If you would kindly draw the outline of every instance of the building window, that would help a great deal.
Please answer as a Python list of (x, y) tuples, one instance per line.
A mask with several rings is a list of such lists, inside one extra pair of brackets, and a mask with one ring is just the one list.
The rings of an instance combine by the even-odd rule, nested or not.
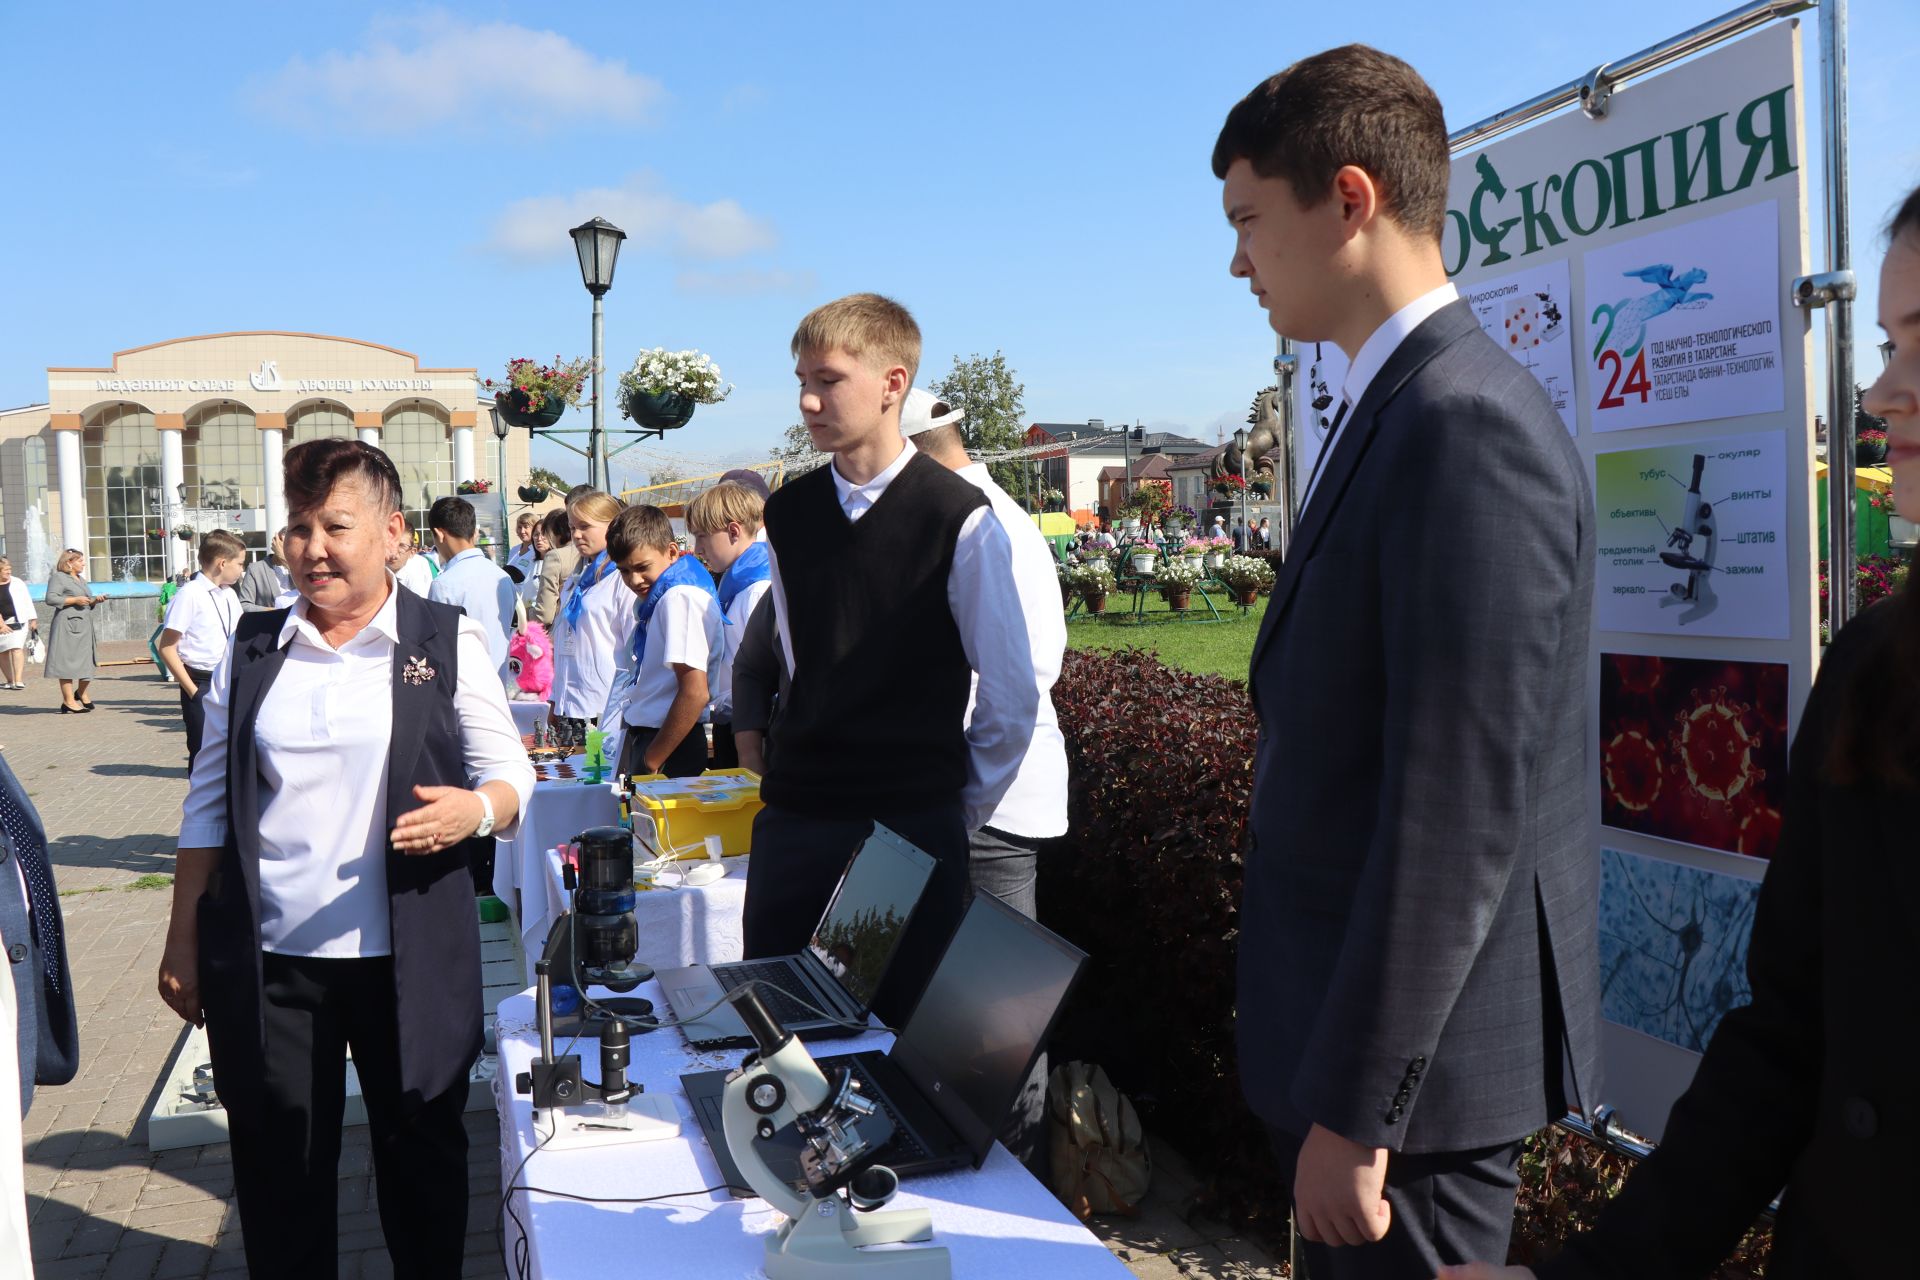
[(167, 577), (164, 538), (151, 535), (162, 526), (160, 444), (152, 413), (137, 404), (112, 404), (94, 412), (84, 424), (83, 452), (87, 517), (89, 577), (96, 581), (159, 581)]
[(289, 415), (286, 440), (288, 447), (316, 439), (333, 438), (357, 439), (352, 413), (337, 403), (321, 401), (298, 407)]
[(265, 495), (261, 449), (253, 413), (235, 405), (212, 405), (197, 411), (187, 419), (183, 435), (184, 523), (203, 533), (217, 527), (239, 536), (252, 552), (264, 554), (268, 535), (262, 530)]
[(439, 406), (416, 402), (392, 412), (385, 418), (381, 442), (400, 475), (403, 504), (409, 527), (420, 534), (423, 545), (431, 545), (431, 535), (427, 527), (427, 513), (435, 499), (455, 493), (449, 419)]

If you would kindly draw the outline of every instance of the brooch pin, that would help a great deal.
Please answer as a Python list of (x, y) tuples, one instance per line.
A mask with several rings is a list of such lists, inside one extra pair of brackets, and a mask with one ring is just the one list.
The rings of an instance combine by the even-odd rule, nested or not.
[(413, 655), (403, 667), (402, 679), (410, 685), (420, 685), (433, 679), (436, 673), (434, 668), (428, 664), (424, 658)]

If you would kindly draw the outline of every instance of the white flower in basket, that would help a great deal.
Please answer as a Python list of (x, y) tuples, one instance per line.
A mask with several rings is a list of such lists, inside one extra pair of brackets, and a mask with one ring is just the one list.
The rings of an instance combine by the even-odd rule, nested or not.
[(681, 396), (697, 404), (717, 404), (726, 399), (733, 389), (732, 384), (723, 385), (721, 370), (711, 357), (696, 350), (668, 351), (662, 347), (640, 352), (629, 370), (619, 375), (620, 405), (625, 416), (633, 417), (632, 400), (638, 395)]

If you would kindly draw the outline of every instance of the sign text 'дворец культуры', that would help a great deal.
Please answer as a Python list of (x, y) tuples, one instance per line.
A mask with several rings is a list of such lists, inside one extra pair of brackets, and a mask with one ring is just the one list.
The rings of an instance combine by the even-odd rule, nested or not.
[[(1487, 152), (1475, 159), (1479, 181), (1464, 210), (1448, 209), (1442, 249), (1450, 278), (1472, 266), (1492, 266), (1566, 243), (1568, 236), (1589, 237), (1605, 227), (1617, 228), (1745, 190), (1757, 181), (1771, 181), (1797, 170), (1790, 154), (1789, 85), (1749, 101), (1738, 113), (1723, 112), (1696, 123), (1574, 164), (1565, 171), (1509, 190)], [(1728, 159), (1739, 159), (1738, 177), (1728, 182)], [(1516, 229), (1521, 234), (1518, 245), (1507, 244)], [(1485, 255), (1473, 262), (1476, 246), (1484, 247)], [(1731, 116), (1732, 145), (1726, 140)]]

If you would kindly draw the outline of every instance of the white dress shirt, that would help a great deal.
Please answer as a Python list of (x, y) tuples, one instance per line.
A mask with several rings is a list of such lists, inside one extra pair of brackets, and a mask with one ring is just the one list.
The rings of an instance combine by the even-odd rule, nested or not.
[(1413, 300), (1391, 316), (1373, 332), (1351, 359), (1342, 387), (1343, 410), (1338, 411), (1339, 423), (1322, 444), (1317, 463), (1302, 497), (1300, 512), (1304, 512), (1314, 493), (1348, 418), (1378, 374), (1401, 344), (1426, 320), (1459, 297), (1454, 284), (1448, 282)]
[(722, 653), (719, 661), (715, 663), (710, 676), (711, 702), (714, 721), (721, 723), (730, 723), (732, 708), (732, 668), (753, 609), (771, 588), (770, 579), (748, 585), (735, 595), (731, 608), (723, 611), (725, 624), (722, 629)]
[(1011, 785), (985, 825), (1032, 840), (1064, 835), (1068, 829), (1067, 806), (1068, 763), (1050, 690), (1060, 674), (1067, 637), (1053, 553), (1031, 516), (993, 480), (985, 464), (974, 463), (956, 472), (985, 493), (1010, 542), (1012, 573), (1025, 623), (1031, 664), (1038, 693), (1037, 712), (1030, 739)]
[[(396, 819), (386, 808), (397, 624), (396, 584), (389, 574), (389, 598), (368, 625), (336, 650), (309, 620), (306, 600), (295, 602), (278, 638), (287, 658), (259, 708), (256, 733), (260, 774), (260, 933), (263, 949), (282, 954), (323, 957), (381, 956), (392, 952), (385, 866), (388, 836)], [(474, 785), (499, 780), (515, 789), (523, 813), (532, 793), (533, 775), (478, 622), (462, 618), (456, 643), (458, 674), (453, 700), (462, 736), (463, 760)], [(195, 760), (179, 838), (180, 848), (220, 848), (228, 837), (226, 770), (232, 660), (223, 658), (205, 695), (204, 747)], [(511, 839), (518, 817), (494, 833)]]
[(432, 582), (428, 594), (429, 599), (462, 607), (467, 617), (482, 622), (496, 669), (504, 678), (507, 674), (509, 636), (514, 626), (514, 583), (482, 551), (475, 547), (456, 553)]
[(432, 568), (427, 562), (425, 552), (416, 552), (411, 554), (397, 575), (399, 583), (423, 597), (428, 595), (435, 576)]
[[(1036, 687), (1007, 535), (989, 504), (971, 512), (958, 533), (946, 594), (968, 664), (976, 676), (974, 708), (965, 734), (969, 749), (968, 781), (961, 795), (969, 832), (987, 824), (1017, 774), (1038, 715)], [(866, 484), (854, 486), (832, 464), (832, 479), (839, 502), (850, 521), (856, 521), (875, 504), (917, 451), (902, 437), (902, 453)], [(771, 583), (776, 628), (791, 678), (798, 680), (777, 556), (770, 547)]]
[(231, 587), (217, 587), (202, 573), (197, 573), (177, 590), (169, 602), (163, 625), (164, 629), (181, 633), (178, 649), (181, 662), (191, 670), (214, 671), (226, 654), (237, 622), (243, 611), (237, 594)]
[[(563, 584), (551, 629), (555, 656), (550, 702), (555, 714), (579, 720), (602, 716), (614, 687), (614, 678), (621, 663), (629, 660), (636, 597), (623, 581), (617, 569), (611, 569), (586, 592), (578, 629), (566, 621), (566, 606), (574, 587), (573, 577)], [(593, 559), (585, 556), (575, 574), (585, 571)]]
[(669, 588), (649, 620), (644, 666), (634, 671), (630, 646), (624, 650), (600, 726), (607, 735), (605, 751), (609, 760), (618, 761), (625, 734), (637, 728), (660, 729), (680, 686), (674, 663), (703, 670), (708, 678), (710, 697), (716, 670), (724, 656), (724, 618), (715, 598), (697, 587), (684, 585)]
[(14, 574), (4, 588), (9, 594), (16, 622), (15, 629), (22, 631), (29, 630), (37, 618), (37, 612), (27, 584), (18, 574)]

